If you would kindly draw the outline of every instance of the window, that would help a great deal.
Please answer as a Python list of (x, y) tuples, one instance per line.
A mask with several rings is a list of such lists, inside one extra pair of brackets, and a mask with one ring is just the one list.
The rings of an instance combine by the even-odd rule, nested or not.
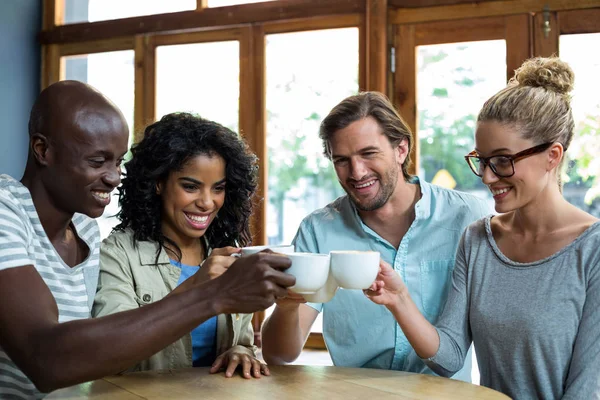
[(492, 196), (479, 177), (473, 174), (465, 162), (464, 156), (474, 149), (474, 137), (477, 115), (485, 100), (506, 86), (506, 44), (504, 40), (439, 44), (418, 47), (417, 64), (417, 95), (419, 155), (419, 175), (427, 181), (442, 186), (475, 194), (489, 200), (493, 206)]
[[(270, 244), (291, 243), (302, 219), (316, 209), (323, 207), (343, 193), (330, 161), (324, 157), (322, 143), (318, 136), (319, 124), (334, 106), (346, 97), (358, 92), (358, 28), (353, 28), (324, 30), (268, 35), (266, 47), (267, 91), (267, 131), (269, 184), (268, 189), (267, 235)], [(322, 319), (320, 315), (312, 328), (314, 332), (322, 332)]]
[(173, 12), (189, 10), (195, 10), (197, 5), (196, 0), (170, 0), (168, 1), (160, 0), (64, 0), (64, 23), (67, 24), (85, 22), (91, 22), (147, 15)]
[(161, 46), (156, 49), (156, 120), (160, 119), (164, 115), (172, 112), (181, 111), (192, 112), (208, 119), (213, 120), (237, 132), (238, 128), (239, 82), (239, 41), (234, 41), (186, 44), (167, 46)]
[(572, 105), (575, 122), (575, 134), (572, 142), (567, 152), (568, 167), (563, 175), (564, 181), (563, 194), (568, 201), (595, 216), (600, 218), (600, 160), (598, 156), (600, 152), (600, 99), (597, 92), (600, 85), (600, 79), (598, 74), (600, 70), (600, 54), (592, 49), (600, 49), (600, 32), (583, 34), (561, 35), (559, 45), (561, 59), (569, 63), (575, 74), (575, 87), (572, 93)]

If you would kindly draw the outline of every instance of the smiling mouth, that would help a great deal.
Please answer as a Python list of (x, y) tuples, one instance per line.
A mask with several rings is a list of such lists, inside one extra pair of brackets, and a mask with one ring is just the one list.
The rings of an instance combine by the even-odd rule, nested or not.
[(495, 189), (490, 189), (493, 196), (497, 196), (506, 193), (512, 189), (513, 188), (507, 187), (509, 188)]
[(102, 207), (106, 207), (110, 202), (111, 198), (110, 197), (111, 192), (99, 191), (92, 191), (92, 195), (96, 200)]
[(352, 186), (356, 189), (363, 189), (371, 186), (375, 184), (377, 180), (375, 179), (369, 181), (357, 184), (352, 184)]
[(208, 222), (210, 215), (199, 216), (197, 215), (186, 213), (185, 214), (192, 222), (200, 224), (204, 224), (204, 223)]
[(104, 192), (96, 191), (92, 191), (92, 194), (102, 200), (106, 200), (110, 198), (110, 192)]

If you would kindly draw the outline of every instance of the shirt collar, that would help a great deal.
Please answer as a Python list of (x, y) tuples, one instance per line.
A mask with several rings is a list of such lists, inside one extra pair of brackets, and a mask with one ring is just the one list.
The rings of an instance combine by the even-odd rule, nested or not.
[[(151, 241), (139, 241), (137, 243), (139, 259), (141, 265), (155, 265), (157, 260), (156, 259), (156, 253), (158, 249), (158, 243)], [(158, 264), (170, 264), (170, 260), (165, 250), (161, 248), (158, 258)], [(207, 257), (213, 251), (208, 244), (207, 239), (203, 236), (202, 238), (208, 250)]]
[[(409, 179), (409, 183), (418, 185), (422, 195), (415, 205), (415, 220), (427, 219), (431, 215), (432, 191), (431, 184), (421, 180), (416, 176), (414, 176)], [(351, 200), (349, 196), (347, 196), (356, 221), (362, 229), (364, 231), (370, 233), (374, 233), (362, 220), (355, 205)]]
[(418, 184), (420, 188), (421, 193), (421, 197), (415, 205), (415, 219), (420, 220), (429, 218), (431, 214), (432, 194), (432, 189), (431, 184), (419, 179), (419, 178), (415, 176), (411, 178), (410, 182)]

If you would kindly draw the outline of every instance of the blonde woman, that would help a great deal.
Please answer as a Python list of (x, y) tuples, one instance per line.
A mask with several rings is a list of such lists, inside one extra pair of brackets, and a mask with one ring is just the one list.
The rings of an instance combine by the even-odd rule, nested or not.
[(600, 224), (597, 219), (568, 203), (562, 195), (560, 169), (573, 136), (574, 125), (569, 94), (573, 86), (574, 74), (568, 65), (556, 58), (536, 58), (524, 63), (506, 87), (488, 100), (479, 114), (476, 135), (476, 149), (466, 157), (470, 167), (492, 191), (498, 215), (484, 218), (467, 227), (458, 248), (451, 290), (442, 315), (435, 328), (419, 312), (397, 273), (383, 263), (377, 280), (365, 294), (375, 303), (384, 305), (391, 311), (419, 356), (438, 374), (448, 377), (461, 368), (470, 345), (474, 343), (481, 375), (481, 384), (497, 390), (517, 399), (600, 399), (600, 268)]

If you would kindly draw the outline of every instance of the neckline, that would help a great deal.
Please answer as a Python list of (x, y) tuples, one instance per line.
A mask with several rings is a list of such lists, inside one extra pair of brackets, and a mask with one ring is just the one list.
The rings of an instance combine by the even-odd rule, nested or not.
[(77, 272), (87, 264), (93, 255), (94, 247), (91, 242), (81, 234), (75, 220), (79, 214), (74, 214), (70, 222), (78, 239), (82, 240), (88, 248), (88, 255), (78, 264), (72, 267), (67, 264), (60, 255), (46, 233), (38, 214), (30, 192), (28, 188), (20, 182), (15, 181), (24, 188), (27, 196), (27, 200), (32, 202), (33, 211), (41, 229), (41, 232), (37, 232), (34, 225), (34, 232), (39, 236), (39, 240), (44, 242), (49, 245), (53, 254), (61, 264), (64, 269), (70, 273), (73, 274)]
[(491, 220), (495, 215), (490, 215), (485, 218), (485, 227), (487, 239), (494, 252), (504, 263), (514, 267), (525, 268), (538, 266), (546, 263), (558, 257), (567, 252), (575, 246), (587, 236), (597, 229), (600, 229), (600, 221), (597, 221), (591, 225), (570, 243), (563, 247), (553, 254), (542, 259), (530, 262), (524, 263), (512, 260), (502, 253), (496, 242), (491, 229)]

